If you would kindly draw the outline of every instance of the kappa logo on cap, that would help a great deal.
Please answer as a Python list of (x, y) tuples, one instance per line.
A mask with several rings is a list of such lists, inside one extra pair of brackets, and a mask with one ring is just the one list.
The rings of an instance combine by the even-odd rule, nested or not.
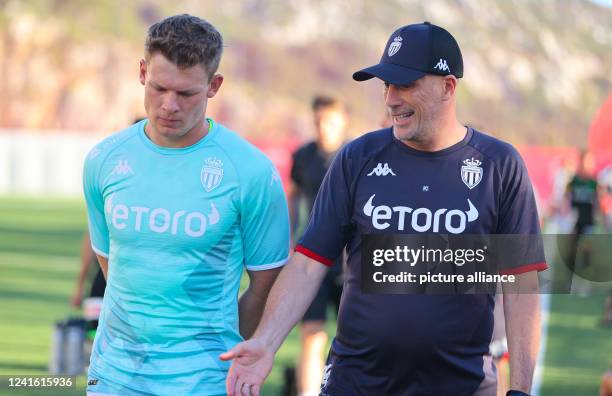
[(396, 36), (393, 41), (390, 45), (388, 51), (389, 58), (390, 57), (394, 55), (398, 52), (401, 47), (402, 43), (402, 37), (400, 36)]
[(425, 23), (407, 25), (395, 30), (390, 36), (382, 53), (379, 63), (362, 69), (353, 73), (353, 79), (357, 81), (364, 81), (376, 77), (385, 82), (396, 85), (408, 85), (427, 74), (442, 75), (452, 74), (457, 78), (463, 77), (463, 62), (460, 48), (452, 35), (442, 27), (425, 22)]
[(438, 63), (434, 66), (434, 69), (439, 69), (437, 70), (443, 71), (450, 72), (450, 68), (448, 67), (446, 59), (443, 59), (441, 58)]

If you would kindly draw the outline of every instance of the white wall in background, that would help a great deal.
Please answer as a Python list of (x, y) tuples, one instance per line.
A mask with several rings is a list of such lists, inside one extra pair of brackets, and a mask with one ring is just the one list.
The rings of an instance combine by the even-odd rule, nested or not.
[(70, 133), (33, 133), (29, 131), (5, 131), (0, 131), (0, 194), (37, 195), (69, 196), (76, 197), (82, 196), (82, 170), (84, 157), (92, 147), (104, 137), (98, 134)]

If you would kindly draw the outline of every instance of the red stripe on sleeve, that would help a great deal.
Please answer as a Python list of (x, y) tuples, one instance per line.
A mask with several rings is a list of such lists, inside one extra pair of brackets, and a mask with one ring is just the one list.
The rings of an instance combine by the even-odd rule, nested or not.
[(542, 271), (548, 269), (548, 265), (544, 261), (539, 263), (535, 263), (526, 265), (501, 271), (500, 272), (501, 275), (513, 275), (520, 274), (532, 271)]
[(327, 266), (332, 266), (333, 262), (333, 260), (331, 260), (316, 253), (308, 249), (301, 245), (297, 245), (295, 249), (295, 251), (305, 255), (306, 256), (319, 262)]

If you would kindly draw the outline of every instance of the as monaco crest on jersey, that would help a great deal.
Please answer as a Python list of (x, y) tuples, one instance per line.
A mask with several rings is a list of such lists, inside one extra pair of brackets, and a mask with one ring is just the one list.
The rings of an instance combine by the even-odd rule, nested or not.
[(471, 159), (466, 159), (462, 162), (465, 164), (461, 167), (461, 178), (465, 185), (470, 189), (472, 189), (478, 185), (482, 179), (483, 174), (483, 170), (480, 166), (482, 162), (471, 157)]
[(213, 157), (210, 157), (205, 160), (205, 163), (201, 171), (201, 181), (203, 186), (208, 193), (219, 186), (223, 178), (223, 162), (220, 160)]

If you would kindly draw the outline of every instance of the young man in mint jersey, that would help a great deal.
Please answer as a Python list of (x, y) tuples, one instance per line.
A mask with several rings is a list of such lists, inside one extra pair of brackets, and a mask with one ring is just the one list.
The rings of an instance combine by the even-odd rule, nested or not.
[[(230, 395), (244, 394), (245, 387), (257, 396), (259, 387), (270, 371), (275, 353), (291, 328), (298, 321), (314, 295), (330, 264), (346, 246), (348, 253), (347, 270), (338, 318), (338, 326), (324, 371), (321, 396), (366, 395), (421, 396), (494, 396), (496, 376), (488, 350), (493, 328), (493, 296), (489, 294), (376, 294), (363, 292), (361, 251), (363, 234), (540, 234), (533, 191), (523, 162), (512, 146), (459, 123), (456, 114), (456, 92), (458, 80), (463, 74), (462, 56), (457, 41), (445, 30), (428, 22), (401, 27), (391, 35), (379, 64), (354, 73), (353, 78), (360, 81), (376, 77), (383, 81), (386, 105), (393, 123), (392, 127), (365, 134), (342, 148), (325, 177), (314, 206), (309, 224), (292, 258), (282, 271), (270, 294), (263, 317), (253, 337), (222, 355), (223, 359), (234, 359), (228, 377), (227, 389)], [(504, 284), (504, 307), (510, 358), (510, 395), (524, 395), (530, 391), (540, 334), (538, 283), (537, 272), (546, 268), (542, 249), (533, 249), (521, 257), (525, 260), (504, 270), (517, 276), (514, 288)], [(372, 264), (367, 257), (362, 263)]]
[[(261, 152), (224, 126), (205, 117), (207, 101), (215, 96), (224, 78), (216, 73), (222, 52), (222, 37), (207, 21), (188, 15), (178, 15), (162, 20), (149, 28), (145, 46), (145, 58), (140, 61), (140, 80), (145, 88), (146, 119), (107, 138), (90, 152), (85, 162), (84, 183), (92, 245), (108, 282), (88, 376), (87, 395), (224, 395), (228, 363), (219, 360), (219, 354), (251, 335), (259, 320), (271, 285), (288, 257), (289, 235), (288, 211), (282, 186), (274, 166)], [(238, 299), (241, 274), (245, 266), (250, 279), (248, 290)]]

